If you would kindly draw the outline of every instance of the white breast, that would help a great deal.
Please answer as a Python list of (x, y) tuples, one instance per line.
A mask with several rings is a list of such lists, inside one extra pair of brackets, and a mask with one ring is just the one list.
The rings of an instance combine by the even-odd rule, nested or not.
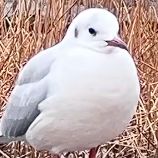
[[(39, 106), (41, 113), (31, 125), (26, 134), (26, 137), (29, 143), (39, 149), (46, 149), (57, 153), (67, 151), (81, 150), (90, 148), (96, 146), (112, 139), (122, 132), (127, 125), (135, 111), (139, 95), (139, 84), (136, 69), (132, 59), (128, 52), (117, 47), (115, 52), (108, 54), (103, 54), (90, 51), (80, 50), (75, 49), (74, 51), (66, 52), (56, 60), (49, 74), (45, 80), (48, 84), (48, 99), (42, 102)], [(41, 143), (41, 139), (45, 144)]]

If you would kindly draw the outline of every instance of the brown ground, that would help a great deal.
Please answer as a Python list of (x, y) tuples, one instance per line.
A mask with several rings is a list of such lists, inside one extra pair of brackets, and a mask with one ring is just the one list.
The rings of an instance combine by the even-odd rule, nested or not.
[[(41, 50), (51, 46), (61, 40), (68, 26), (72, 19), (77, 13), (80, 10), (91, 7), (98, 7), (98, 6), (107, 8), (113, 12), (118, 16), (120, 24), (120, 33), (122, 37), (128, 44), (129, 48), (138, 68), (141, 86), (141, 93), (138, 107), (134, 117), (129, 126), (120, 136), (110, 143), (101, 146), (98, 152), (98, 157), (103, 156), (109, 158), (147, 158), (145, 157), (154, 158), (158, 158), (158, 19), (156, 11), (158, 7), (158, 5), (153, 6), (149, 5), (147, 1), (140, 0), (136, 3), (132, 3), (132, 5), (127, 4), (122, 0), (57, 0), (41, 0), (42, 4), (38, 3), (41, 1), (20, 0), (18, 4), (14, 3), (14, 8), (10, 15), (3, 14), (5, 6), (4, 0), (0, 0), (0, 5), (0, 97), (1, 115), (4, 108), (8, 97), (11, 91), (14, 86), (14, 82), (19, 71), (30, 58)], [(6, 144), (0, 146), (0, 158), (28, 158), (47, 158), (52, 157), (46, 152), (38, 152), (22, 143), (13, 142), (15, 143)], [(87, 152), (76, 153), (78, 152), (68, 155), (78, 157), (79, 155), (83, 157), (87, 156)]]

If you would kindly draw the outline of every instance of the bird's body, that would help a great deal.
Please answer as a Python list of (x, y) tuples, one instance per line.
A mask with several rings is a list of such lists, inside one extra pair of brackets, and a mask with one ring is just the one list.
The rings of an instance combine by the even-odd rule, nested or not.
[[(46, 100), (39, 104), (39, 108), (41, 113), (31, 125), (26, 134), (27, 140), (35, 147), (40, 149), (45, 148), (57, 153), (67, 151), (81, 150), (94, 147), (116, 137), (128, 124), (135, 110), (135, 106), (137, 102), (137, 93), (135, 93), (135, 88), (138, 84), (135, 66), (130, 56), (126, 50), (123, 51), (119, 48), (114, 48), (118, 51), (112, 55), (100, 53), (92, 52), (88, 50), (83, 50), (79, 48), (71, 52), (61, 54), (60, 59), (53, 62), (53, 68), (49, 74), (45, 79), (48, 84), (48, 92)], [(40, 144), (41, 140), (46, 143)], [(129, 93), (129, 97), (125, 96)]]
[[(128, 51), (119, 47), (115, 47), (109, 46), (103, 47), (103, 42), (97, 43), (99, 41), (95, 41), (94, 46), (97, 45), (97, 47), (91, 48), (91, 43), (87, 44), (79, 41), (74, 41), (75, 37), (80, 39), (80, 29), (73, 39), (66, 38), (74, 32), (69, 30), (64, 40), (54, 47), (48, 49), (32, 58), (20, 74), (19, 78), (10, 98), (8, 107), (2, 119), (2, 134), (8, 137), (13, 137), (21, 135), (25, 135), (27, 142), (37, 149), (41, 150), (45, 149), (57, 153), (61, 153), (67, 151), (82, 150), (91, 148), (110, 140), (114, 138), (126, 128), (135, 111), (139, 95), (139, 83), (136, 68), (132, 59)], [(30, 74), (33, 76), (29, 78)]]

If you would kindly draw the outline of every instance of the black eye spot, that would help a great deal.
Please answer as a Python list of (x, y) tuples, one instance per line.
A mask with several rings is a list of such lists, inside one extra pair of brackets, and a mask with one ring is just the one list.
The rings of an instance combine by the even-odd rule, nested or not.
[(78, 36), (78, 30), (79, 29), (75, 28), (75, 32), (74, 33), (76, 39)]
[(91, 28), (89, 28), (89, 33), (93, 35), (94, 36), (96, 36), (97, 33), (95, 29)]

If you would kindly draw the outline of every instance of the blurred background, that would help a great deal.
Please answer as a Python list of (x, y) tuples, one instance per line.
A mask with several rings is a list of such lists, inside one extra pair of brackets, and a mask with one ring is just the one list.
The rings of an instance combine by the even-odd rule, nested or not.
[[(105, 144), (100, 147), (97, 153), (98, 157), (111, 158), (158, 158), (158, 1), (156, 0), (73, 0), (0, 0), (0, 116), (2, 115), (9, 95), (14, 86), (15, 81), (19, 71), (27, 62), (30, 58), (36, 54), (41, 50), (45, 49), (61, 41), (69, 25), (74, 17), (81, 11), (87, 8), (94, 7), (98, 7), (107, 9), (115, 14), (118, 18), (120, 25), (120, 35), (128, 45), (131, 54), (134, 59), (137, 66), (140, 79), (141, 89), (141, 93), (139, 103), (135, 114), (128, 127), (124, 130), (122, 134), (110, 142)], [(50, 158), (54, 156), (46, 152), (37, 152), (32, 147), (28, 146), (22, 142), (14, 142), (7, 144), (0, 144), (0, 158)], [(62, 157), (88, 157), (88, 151), (81, 151), (83, 152), (65, 153)]]

